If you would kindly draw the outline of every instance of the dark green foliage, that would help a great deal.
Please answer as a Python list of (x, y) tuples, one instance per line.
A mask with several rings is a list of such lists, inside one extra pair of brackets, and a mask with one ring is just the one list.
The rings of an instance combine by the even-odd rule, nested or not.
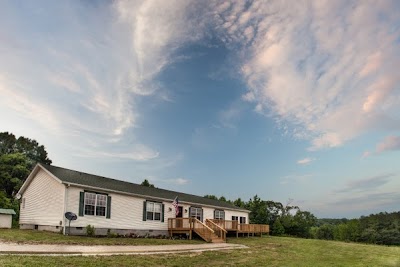
[(22, 136), (17, 139), (12, 133), (2, 132), (0, 135), (0, 208), (11, 208), (18, 214), (13, 217), (13, 226), (17, 225), (19, 214), (19, 201), (13, 198), (14, 197), (33, 168), (38, 162), (46, 164), (50, 164), (53, 162), (47, 157), (47, 153), (43, 145), (39, 145), (37, 141)]
[(317, 230), (315, 234), (315, 238), (318, 239), (333, 240), (334, 238), (334, 234), (335, 226), (329, 224), (325, 224), (317, 228)]
[(13, 153), (11, 154), (4, 154), (0, 155), (0, 187), (5, 193), (7, 197), (11, 198), (19, 189), (31, 170), (31, 166), (28, 158), (24, 154), (20, 153)]
[(280, 236), (284, 234), (285, 234), (285, 229), (280, 221), (279, 217), (274, 223), (272, 226), (271, 232), (273, 235)]
[(150, 183), (146, 178), (141, 184), (142, 186), (151, 187), (149, 188), (154, 188), (155, 187), (154, 184), (150, 184)]
[(333, 240), (346, 241), (390, 245), (400, 245), (400, 212), (396, 212), (390, 213), (382, 212), (378, 214), (372, 214), (368, 216), (362, 216), (361, 218), (349, 220), (345, 219), (340, 219), (333, 221), (329, 222), (336, 222), (341, 221), (341, 223), (331, 224), (327, 223), (323, 224), (315, 229), (312, 229), (311, 232), (314, 238), (323, 239), (331, 239), (331, 234), (333, 230)]
[(245, 208), (245, 204), (246, 205), (244, 201), (241, 200), (241, 198), (239, 198), (235, 200), (234, 199), (233, 203), (236, 207)]
[(89, 236), (94, 236), (95, 234), (95, 230), (94, 226), (93, 226), (89, 224), (89, 225), (86, 226), (86, 235)]

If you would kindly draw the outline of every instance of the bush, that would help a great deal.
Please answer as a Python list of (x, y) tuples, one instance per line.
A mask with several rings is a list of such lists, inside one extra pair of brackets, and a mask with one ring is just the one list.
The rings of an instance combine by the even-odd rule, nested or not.
[(89, 224), (89, 225), (86, 226), (86, 232), (87, 236), (94, 236), (95, 234), (95, 230), (94, 226), (93, 226)]
[(285, 229), (283, 225), (282, 224), (278, 218), (274, 223), (272, 227), (272, 234), (278, 236), (280, 236), (284, 234), (285, 233)]
[(323, 224), (325, 225), (320, 226), (317, 230), (315, 234), (316, 234), (315, 238), (319, 239), (332, 240), (334, 239), (334, 226), (327, 224)]

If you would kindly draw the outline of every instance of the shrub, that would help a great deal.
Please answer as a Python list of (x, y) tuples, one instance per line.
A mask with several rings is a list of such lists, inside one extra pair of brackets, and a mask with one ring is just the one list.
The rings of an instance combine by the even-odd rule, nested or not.
[(89, 225), (86, 226), (86, 232), (87, 236), (94, 236), (95, 234), (95, 230), (94, 226), (93, 226), (89, 224)]

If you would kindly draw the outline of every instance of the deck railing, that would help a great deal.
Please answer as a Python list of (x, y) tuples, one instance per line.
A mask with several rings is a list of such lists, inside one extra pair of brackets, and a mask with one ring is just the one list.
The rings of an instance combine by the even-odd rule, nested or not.
[(229, 230), (237, 233), (258, 234), (269, 233), (269, 225), (259, 224), (239, 224), (238, 221), (222, 220), (206, 219), (205, 224), (195, 218), (168, 218), (168, 228), (171, 232), (190, 231), (191, 236), (191, 230), (195, 232), (208, 242), (210, 242), (216, 236), (225, 240), (226, 240), (226, 234)]
[(168, 221), (168, 227), (169, 231), (193, 231), (196, 233), (206, 241), (211, 242), (214, 236), (214, 230), (196, 218), (169, 218)]
[(211, 228), (218, 237), (224, 239), (222, 240), (226, 241), (226, 235), (227, 231), (222, 227), (211, 220), (210, 219), (206, 219), (206, 225)]
[(171, 229), (181, 230), (192, 229), (191, 223), (191, 219), (193, 218), (169, 218), (168, 221), (168, 228)]
[(211, 219), (211, 221), (212, 221), (216, 224), (229, 231), (230, 230), (237, 230), (238, 228), (238, 221), (228, 220), (223, 220)]
[(239, 224), (238, 221), (226, 220), (216, 220), (214, 219), (210, 221), (212, 221), (216, 224), (229, 231), (235, 231), (249, 233), (269, 233), (269, 225), (259, 224)]

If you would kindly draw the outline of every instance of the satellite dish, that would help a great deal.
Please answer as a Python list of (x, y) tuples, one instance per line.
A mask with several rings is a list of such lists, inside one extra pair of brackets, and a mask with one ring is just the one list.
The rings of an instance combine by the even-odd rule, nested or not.
[(21, 199), (22, 195), (21, 197), (21, 194), (18, 193), (16, 196), (16, 197), (18, 200)]
[(66, 217), (69, 221), (68, 234), (70, 234), (70, 227), (71, 221), (76, 220), (77, 220), (77, 215), (74, 213), (70, 212), (66, 212), (65, 215), (65, 219)]
[(69, 221), (76, 220), (77, 220), (77, 215), (74, 213), (70, 212), (66, 212), (65, 215), (65, 216)]

